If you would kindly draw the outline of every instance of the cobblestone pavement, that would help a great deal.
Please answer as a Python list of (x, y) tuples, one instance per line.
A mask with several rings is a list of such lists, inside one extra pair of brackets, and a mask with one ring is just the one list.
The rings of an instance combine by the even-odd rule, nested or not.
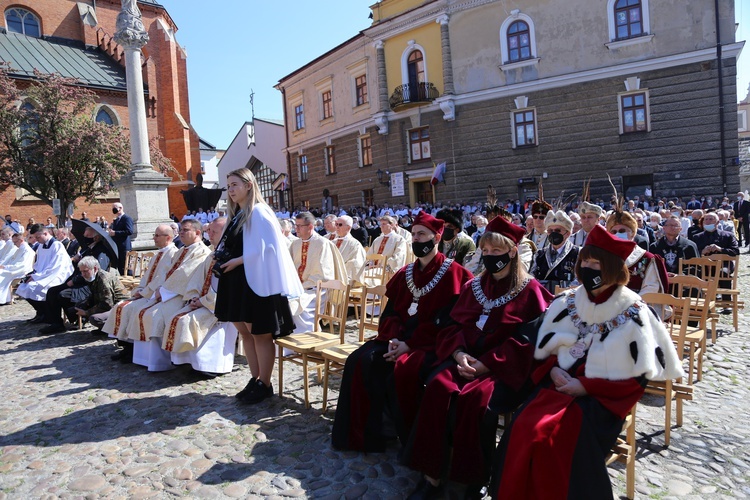
[[(246, 498), (250, 497), (301, 498), (403, 498), (412, 490), (419, 475), (397, 464), (395, 445), (382, 455), (332, 451), (329, 436), (333, 411), (321, 415), (322, 388), (316, 383), (311, 386), (312, 409), (306, 410), (302, 402), (301, 373), (297, 367), (285, 369), (286, 393), (255, 406), (240, 405), (233, 396), (250, 377), (243, 360), (237, 357), (238, 370), (217, 379), (201, 380), (183, 366), (170, 372), (148, 373), (141, 367), (112, 362), (113, 342), (91, 335), (89, 330), (46, 336), (38, 335), (38, 328), (24, 323), (33, 310), (23, 301), (0, 310), (0, 498)], [(694, 400), (685, 404), (683, 428), (673, 428), (671, 447), (663, 448), (664, 399), (648, 395), (638, 407), (636, 485), (638, 498), (750, 498), (750, 370), (747, 358), (750, 310), (740, 316), (739, 333), (732, 332), (731, 315), (722, 315), (717, 345), (709, 347), (702, 381), (696, 384)], [(616, 495), (624, 495), (624, 466), (614, 464), (610, 469)], [(750, 257), (742, 255), (741, 288), (748, 296)]]

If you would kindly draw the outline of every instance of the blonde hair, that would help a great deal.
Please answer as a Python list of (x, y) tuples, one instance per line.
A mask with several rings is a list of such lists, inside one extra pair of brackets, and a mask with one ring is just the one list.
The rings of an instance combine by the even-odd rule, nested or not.
[[(509, 251), (516, 247), (516, 255), (511, 260), (509, 264), (510, 268), (511, 284), (509, 290), (512, 291), (516, 289), (525, 278), (529, 276), (522, 265), (520, 265), (520, 258), (517, 246), (511, 239), (500, 233), (492, 232), (485, 232), (478, 241), (477, 251), (481, 252), (481, 249), (486, 245), (493, 247), (500, 248)], [(480, 275), (487, 273), (485, 268)]]
[(247, 168), (241, 168), (232, 171), (227, 174), (227, 178), (234, 176), (239, 178), (246, 184), (250, 184), (250, 189), (243, 205), (241, 207), (228, 196), (228, 219), (231, 220), (241, 209), (243, 213), (241, 217), (234, 229), (235, 235), (243, 225), (248, 221), (256, 204), (265, 202), (255, 177), (251, 170)]

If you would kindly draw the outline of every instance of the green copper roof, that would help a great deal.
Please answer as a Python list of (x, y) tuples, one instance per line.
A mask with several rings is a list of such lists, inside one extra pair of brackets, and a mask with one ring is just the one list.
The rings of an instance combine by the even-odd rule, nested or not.
[(9, 74), (14, 77), (25, 78), (33, 77), (35, 69), (45, 74), (58, 73), (63, 76), (78, 79), (83, 86), (126, 91), (125, 69), (116, 63), (107, 55), (97, 48), (86, 48), (81, 44), (73, 41), (57, 39), (50, 37), (42, 39), (11, 33), (0, 30), (0, 64), (10, 66)]

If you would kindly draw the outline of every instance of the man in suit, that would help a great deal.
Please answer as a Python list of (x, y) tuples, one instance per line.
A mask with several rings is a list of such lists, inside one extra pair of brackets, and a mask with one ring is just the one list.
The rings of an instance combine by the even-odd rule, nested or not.
[(110, 235), (116, 244), (118, 249), (118, 262), (117, 267), (120, 275), (124, 275), (127, 252), (131, 250), (131, 236), (133, 233), (134, 225), (131, 217), (124, 213), (123, 206), (121, 203), (117, 202), (112, 204), (112, 212), (116, 216), (108, 231)]
[(744, 200), (744, 192), (737, 192), (737, 201), (733, 204), (733, 208), (735, 216), (739, 222), (738, 233), (738, 238), (739, 246), (743, 246), (743, 240), (745, 245), (750, 246), (750, 200)]

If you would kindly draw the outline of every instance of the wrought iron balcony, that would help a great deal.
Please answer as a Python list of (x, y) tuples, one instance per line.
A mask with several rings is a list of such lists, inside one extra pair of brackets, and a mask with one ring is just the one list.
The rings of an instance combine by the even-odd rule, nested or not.
[(389, 102), (391, 109), (395, 109), (412, 105), (418, 105), (428, 103), (439, 97), (439, 92), (432, 82), (421, 82), (416, 84), (406, 84), (398, 86), (390, 98)]

